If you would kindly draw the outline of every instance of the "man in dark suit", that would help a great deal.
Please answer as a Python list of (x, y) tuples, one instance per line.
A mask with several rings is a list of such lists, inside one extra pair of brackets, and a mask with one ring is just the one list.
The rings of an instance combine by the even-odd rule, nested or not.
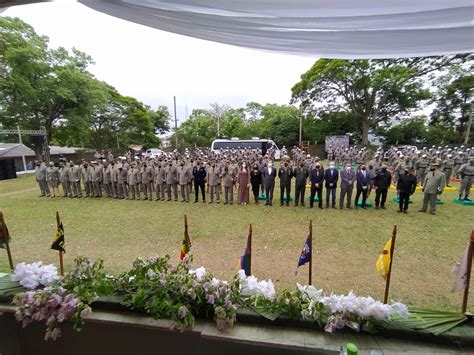
[(367, 197), (368, 189), (370, 185), (370, 174), (367, 172), (365, 164), (362, 164), (356, 174), (356, 178), (357, 182), (356, 188), (357, 188), (355, 200), (355, 207), (357, 210), (358, 206), (358, 201), (361, 194), (362, 194), (362, 198), (361, 207), (366, 210), (366, 201)]
[(195, 196), (195, 201), (193, 202), (197, 203), (198, 201), (199, 192), (199, 188), (201, 189), (203, 202), (205, 202), (205, 182), (207, 173), (205, 167), (200, 163), (202, 162), (198, 161), (196, 166), (193, 167), (193, 172), (192, 172), (194, 180)]
[(326, 192), (326, 208), (329, 208), (329, 205), (330, 195), (332, 195), (332, 205), (331, 203), (332, 208), (336, 208), (336, 194), (337, 184), (339, 176), (339, 172), (338, 171), (335, 167), (335, 163), (334, 162), (330, 162), (329, 167), (329, 169), (325, 170), (324, 176)]
[(267, 167), (262, 168), (262, 178), (265, 190), (266, 197), (266, 201), (265, 206), (270, 205), (268, 206), (272, 206), (273, 195), (275, 183), (276, 174), (276, 170), (273, 166), (273, 164), (270, 160), (267, 164)]
[[(288, 166), (288, 162), (284, 162), (282, 168), (281, 166), (278, 172), (278, 176), (280, 180), (280, 206), (283, 206), (284, 202), (286, 202), (286, 206), (289, 206), (289, 202), (291, 191), (291, 180), (293, 176), (293, 172), (291, 168), (291, 167)], [(286, 200), (285, 197), (285, 190), (286, 192)]]
[(312, 169), (309, 174), (311, 184), (310, 207), (308, 208), (313, 208), (315, 194), (317, 193), (318, 199), (319, 200), (318, 205), (319, 208), (322, 209), (322, 192), (324, 177), (324, 170), (320, 164), (319, 162), (315, 164), (315, 169)]
[(409, 202), (409, 198), (416, 190), (417, 183), (417, 179), (415, 175), (413, 175), (413, 171), (411, 167), (406, 167), (403, 174), (399, 175), (397, 186), (397, 190), (399, 193), (399, 212), (407, 213), (408, 206)]
[(376, 173), (374, 180), (374, 185), (376, 190), (375, 205), (375, 209), (379, 209), (379, 205), (383, 209), (385, 209), (385, 204), (387, 196), (388, 189), (391, 183), (391, 174), (387, 169), (387, 165), (384, 164), (381, 170)]
[(300, 200), (301, 202), (301, 206), (304, 206), (304, 200), (305, 194), (306, 182), (308, 175), (308, 171), (303, 161), (301, 161), (299, 167), (294, 168), (293, 173), (295, 177), (295, 207), (297, 207), (299, 202)]

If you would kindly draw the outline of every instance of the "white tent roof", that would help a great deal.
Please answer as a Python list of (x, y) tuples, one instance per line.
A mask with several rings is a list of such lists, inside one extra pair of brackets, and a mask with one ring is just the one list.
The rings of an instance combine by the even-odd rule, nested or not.
[(230, 1), (204, 0), (78, 0), (82, 3), (96, 10), (120, 18), (166, 31), (207, 40), (251, 48), (331, 58), (383, 58), (466, 53), (474, 51), (474, 8), (472, 0), (234, 0)]

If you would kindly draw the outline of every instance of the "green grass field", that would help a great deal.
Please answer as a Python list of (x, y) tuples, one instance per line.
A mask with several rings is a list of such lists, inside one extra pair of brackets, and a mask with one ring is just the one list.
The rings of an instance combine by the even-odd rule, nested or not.
[[(445, 192), (442, 197), (446, 204), (438, 206), (437, 215), (418, 213), (422, 197), (422, 192), (416, 192), (407, 215), (397, 213), (397, 204), (390, 201), (396, 192), (390, 190), (387, 210), (325, 210), (289, 207), (280, 207), (277, 197), (273, 207), (255, 206), (230, 206), (173, 202), (128, 201), (104, 198), (100, 199), (38, 198), (39, 191), (32, 175), (13, 180), (0, 181), (0, 205), (13, 238), (11, 245), (14, 262), (42, 260), (47, 263), (57, 262), (57, 253), (49, 248), (56, 231), (55, 212), (59, 211), (65, 227), (66, 248), (65, 263), (67, 269), (77, 255), (83, 255), (104, 259), (107, 268), (114, 273), (126, 270), (135, 258), (169, 254), (177, 263), (183, 232), (183, 216), (187, 213), (195, 267), (203, 266), (220, 278), (229, 278), (237, 271), (238, 259), (246, 243), (248, 224), (253, 223), (253, 248), (252, 271), (259, 278), (271, 278), (278, 288), (289, 287), (293, 289), (296, 282), (307, 283), (308, 267), (302, 267), (297, 278), (294, 273), (297, 260), (307, 236), (309, 219), (313, 220), (314, 232), (313, 283), (327, 292), (346, 293), (351, 289), (360, 295), (370, 295), (378, 299), (383, 299), (384, 281), (376, 271), (375, 262), (396, 224), (398, 229), (390, 297), (413, 306), (451, 310), (459, 309), (462, 295), (450, 293), (453, 280), (451, 269), (464, 252), (474, 221), (474, 207), (456, 205), (452, 202), (458, 192)], [(0, 271), (8, 271), (6, 252), (0, 249)], [(474, 313), (474, 294), (467, 309)], [(279, 196), (279, 188), (274, 191)]]

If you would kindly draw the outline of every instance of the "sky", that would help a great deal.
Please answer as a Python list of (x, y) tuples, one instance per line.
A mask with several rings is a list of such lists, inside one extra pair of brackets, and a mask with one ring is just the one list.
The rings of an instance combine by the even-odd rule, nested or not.
[(176, 96), (178, 121), (182, 123), (194, 108), (209, 108), (209, 104), (215, 102), (233, 107), (243, 107), (248, 102), (288, 104), (291, 97), (291, 87), (298, 82), (301, 74), (307, 71), (318, 58), (302, 57), (243, 48), (196, 39), (166, 32), (129, 22), (103, 14), (70, 0), (11, 7), (0, 15), (20, 18), (34, 27), (37, 33), (48, 36), (52, 47), (62, 46), (69, 49), (74, 47), (91, 55), (96, 63), (88, 69), (99, 79), (105, 81), (118, 89), (121, 94), (135, 97), (153, 108), (165, 104), (173, 114), (173, 96)]

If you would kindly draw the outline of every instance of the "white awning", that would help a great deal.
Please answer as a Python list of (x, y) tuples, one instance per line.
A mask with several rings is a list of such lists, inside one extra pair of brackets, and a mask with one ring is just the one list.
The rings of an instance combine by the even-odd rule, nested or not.
[(174, 33), (227, 44), (250, 48), (330, 58), (383, 58), (436, 55), (474, 52), (474, 8), (472, 0), (223, 0), (176, 0), (172, 1), (146, 0), (78, 0), (82, 3), (98, 11), (130, 21)]

